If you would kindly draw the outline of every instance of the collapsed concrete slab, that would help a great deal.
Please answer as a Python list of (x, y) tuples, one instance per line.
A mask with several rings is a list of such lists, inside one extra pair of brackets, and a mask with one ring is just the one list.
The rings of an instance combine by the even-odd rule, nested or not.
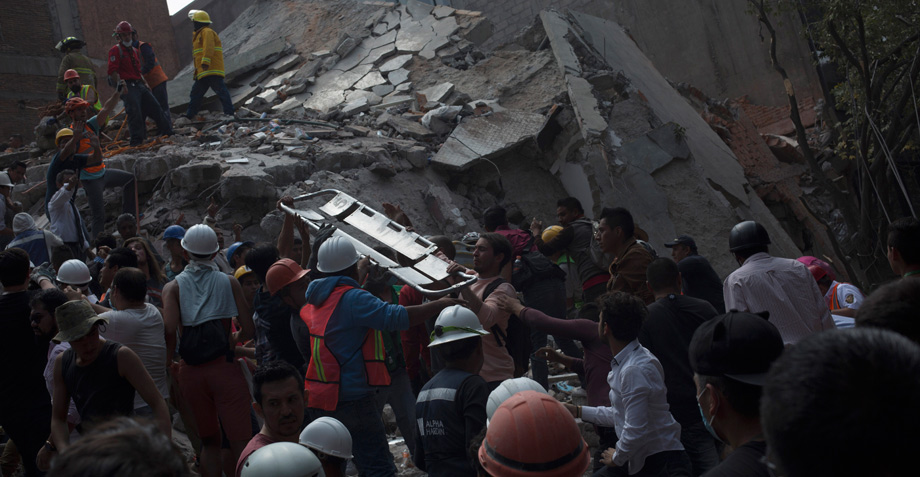
[(491, 159), (533, 138), (540, 130), (544, 123), (544, 117), (538, 114), (515, 111), (507, 111), (487, 116), (470, 118), (461, 123), (450, 135), (432, 159), (432, 163), (456, 170), (463, 170), (468, 168), (481, 158)]

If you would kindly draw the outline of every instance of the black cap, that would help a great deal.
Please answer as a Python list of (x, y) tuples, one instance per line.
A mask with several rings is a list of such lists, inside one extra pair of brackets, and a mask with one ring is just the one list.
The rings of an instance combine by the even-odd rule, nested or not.
[(778, 329), (768, 321), (768, 312), (756, 314), (745, 312), (733, 311), (708, 320), (698, 327), (694, 334), (689, 347), (689, 357), (691, 366), (696, 374), (707, 376), (724, 376), (750, 385), (762, 386), (770, 366), (783, 352), (784, 344)]
[(744, 221), (735, 225), (730, 232), (729, 241), (729, 248), (731, 252), (738, 252), (742, 250), (759, 246), (765, 246), (771, 244), (769, 236), (765, 228), (760, 224), (754, 221)]
[(664, 244), (664, 247), (671, 248), (677, 245), (684, 245), (689, 247), (694, 250), (698, 249), (697, 248), (695, 241), (691, 236), (687, 235), (680, 235), (672, 241)]

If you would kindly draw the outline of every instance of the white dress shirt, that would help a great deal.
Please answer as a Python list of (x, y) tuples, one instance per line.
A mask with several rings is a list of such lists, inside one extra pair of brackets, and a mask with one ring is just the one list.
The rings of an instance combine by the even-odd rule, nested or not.
[(765, 311), (770, 312), (769, 321), (777, 327), (785, 344), (795, 343), (806, 336), (819, 331), (836, 328), (829, 309), (814, 279), (806, 266), (796, 260), (774, 257), (766, 253), (756, 253), (748, 258), (741, 267), (736, 270), (725, 279), (723, 286), (725, 309), (751, 312), (755, 313)]
[(680, 441), (681, 428), (669, 411), (663, 368), (657, 358), (634, 339), (613, 358), (608, 379), (611, 407), (582, 407), (582, 420), (607, 427), (614, 426), (619, 437), (613, 461), (618, 467), (628, 463), (629, 474), (635, 474), (643, 468), (646, 458), (660, 452), (685, 450)]
[(67, 190), (65, 186), (56, 191), (48, 203), (49, 219), (51, 231), (58, 236), (65, 242), (70, 243), (78, 242), (80, 236), (77, 229), (77, 225), (80, 218), (74, 215), (74, 209), (70, 202), (76, 191), (76, 187), (72, 190)]

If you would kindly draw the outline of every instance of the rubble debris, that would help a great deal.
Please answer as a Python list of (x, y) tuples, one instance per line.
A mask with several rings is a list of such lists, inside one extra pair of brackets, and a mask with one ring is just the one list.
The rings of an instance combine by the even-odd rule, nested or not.
[(432, 158), (432, 162), (456, 170), (463, 170), (469, 167), (480, 158), (490, 159), (524, 142), (534, 138), (544, 124), (544, 117), (539, 114), (507, 111), (487, 116), (470, 118), (462, 122), (451, 134), (436, 155)]

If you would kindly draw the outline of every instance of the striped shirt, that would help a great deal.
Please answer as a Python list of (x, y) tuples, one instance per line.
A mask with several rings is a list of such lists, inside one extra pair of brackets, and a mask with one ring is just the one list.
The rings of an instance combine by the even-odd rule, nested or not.
[(796, 260), (774, 257), (766, 253), (757, 253), (748, 258), (742, 266), (725, 279), (723, 286), (725, 309), (752, 312), (769, 311), (769, 321), (777, 327), (785, 344), (795, 343), (806, 336), (819, 331), (836, 328), (825, 300), (816, 283), (806, 266)]

